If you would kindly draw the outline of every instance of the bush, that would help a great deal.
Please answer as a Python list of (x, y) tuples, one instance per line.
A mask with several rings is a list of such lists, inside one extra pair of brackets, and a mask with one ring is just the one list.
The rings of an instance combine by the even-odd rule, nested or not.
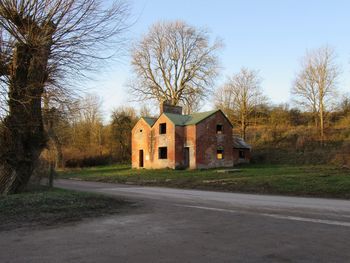
[(65, 167), (72, 168), (89, 167), (98, 166), (107, 165), (111, 163), (111, 156), (109, 155), (100, 155), (96, 156), (86, 156), (78, 158), (74, 158), (66, 160), (65, 163)]
[(338, 152), (332, 160), (332, 163), (343, 167), (350, 168), (350, 141), (345, 141), (342, 146)]

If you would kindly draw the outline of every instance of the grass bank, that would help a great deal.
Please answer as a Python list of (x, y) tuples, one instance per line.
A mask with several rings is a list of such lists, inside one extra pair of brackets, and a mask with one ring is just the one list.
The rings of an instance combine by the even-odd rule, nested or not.
[(107, 166), (81, 169), (67, 170), (59, 172), (60, 178), (66, 178), (90, 181), (156, 186), (162, 186), (180, 188), (202, 189), (226, 191), (239, 192), (309, 196), (343, 198), (350, 199), (350, 171), (333, 166), (319, 165), (310, 166), (310, 165), (299, 166), (285, 165), (250, 165), (239, 167), (237, 172), (229, 173), (221, 173), (216, 170), (172, 170), (168, 169), (156, 170), (138, 170), (132, 169), (127, 165), (113, 165)]
[(126, 206), (127, 202), (122, 200), (117, 200), (113, 198), (95, 194), (78, 192), (74, 191), (59, 189), (49, 189), (45, 187), (41, 187), (34, 190), (19, 194), (11, 195), (4, 197), (0, 197), (0, 231), (9, 230), (21, 227), (50, 226), (69, 222), (78, 221), (84, 218), (104, 215), (118, 213), (122, 208)]

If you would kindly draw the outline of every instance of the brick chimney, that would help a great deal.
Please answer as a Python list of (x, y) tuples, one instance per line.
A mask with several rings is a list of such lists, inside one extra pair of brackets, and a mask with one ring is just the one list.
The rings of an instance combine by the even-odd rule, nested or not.
[(177, 106), (171, 105), (168, 101), (164, 101), (164, 102), (160, 104), (160, 114), (164, 113), (162, 112), (169, 113), (170, 113), (182, 115), (182, 108), (181, 106)]

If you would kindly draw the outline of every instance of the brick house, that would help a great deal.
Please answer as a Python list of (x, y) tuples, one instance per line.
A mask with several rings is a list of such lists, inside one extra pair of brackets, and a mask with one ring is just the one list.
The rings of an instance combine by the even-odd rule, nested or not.
[(248, 162), (250, 158), (250, 147), (245, 144), (243, 140), (233, 137), (232, 130), (232, 125), (221, 110), (217, 110), (187, 115), (182, 115), (182, 108), (178, 106), (171, 106), (164, 104), (162, 107), (160, 116), (157, 118), (152, 118), (142, 117), (136, 124), (132, 130), (132, 168), (147, 168), (156, 169), (161, 168), (184, 169), (184, 168), (197, 169), (221, 167), (231, 167), (235, 164), (241, 162)]

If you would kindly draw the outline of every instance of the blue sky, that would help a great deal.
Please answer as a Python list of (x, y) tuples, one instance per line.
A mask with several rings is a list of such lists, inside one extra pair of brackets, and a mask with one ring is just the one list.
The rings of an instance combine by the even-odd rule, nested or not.
[[(131, 41), (137, 41), (143, 34), (147, 33), (149, 27), (155, 22), (180, 19), (196, 27), (203, 27), (209, 29), (213, 38), (218, 37), (223, 40), (224, 46), (219, 55), (223, 69), (217, 81), (217, 87), (225, 80), (226, 76), (236, 72), (243, 66), (260, 71), (260, 75), (263, 79), (262, 86), (265, 93), (274, 104), (289, 102), (290, 98), (289, 92), (294, 77), (299, 68), (300, 61), (307, 50), (329, 45), (335, 49), (337, 56), (337, 61), (341, 67), (342, 73), (339, 82), (339, 90), (343, 92), (350, 92), (350, 1), (294, 0), (218, 0), (214, 1), (208, 0), (171, 0), (133, 0), (132, 5), (132, 12), (135, 23), (130, 29), (129, 36)], [(91, 92), (95, 92), (102, 97), (104, 114), (108, 116), (113, 108), (124, 105), (130, 105), (130, 98), (125, 86), (131, 74), (130, 61), (128, 53), (124, 57), (115, 62), (110, 63), (107, 71), (88, 83)], [(209, 101), (204, 107), (209, 110), (212, 106)]]

